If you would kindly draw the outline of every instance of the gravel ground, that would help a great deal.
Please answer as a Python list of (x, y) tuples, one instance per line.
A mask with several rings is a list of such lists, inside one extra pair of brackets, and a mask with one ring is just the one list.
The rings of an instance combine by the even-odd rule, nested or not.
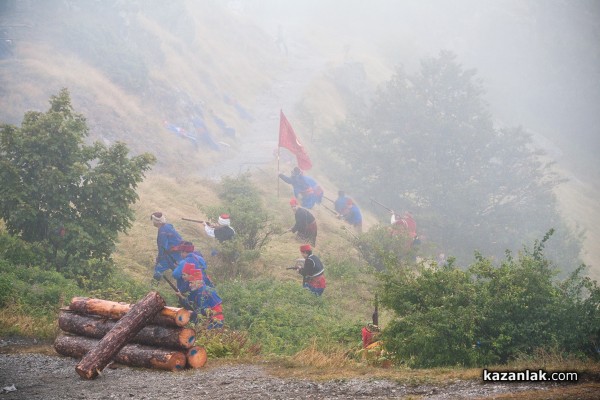
[(17, 389), (0, 395), (0, 399), (185, 399), (295, 399), (387, 399), (402, 398), (409, 395), (430, 399), (470, 399), (535, 388), (535, 385), (485, 385), (472, 381), (457, 382), (442, 388), (430, 385), (420, 386), (407, 386), (388, 381), (352, 379), (325, 382), (291, 379), (282, 379), (271, 376), (259, 365), (241, 365), (199, 369), (180, 372), (167, 372), (118, 366), (117, 370), (106, 368), (99, 378), (90, 381), (81, 379), (75, 371), (77, 360), (65, 357), (36, 354), (0, 354), (0, 390), (13, 387)]
[(75, 371), (76, 359), (55, 355), (18, 352), (19, 347), (30, 347), (37, 344), (26, 339), (0, 339), (0, 400), (19, 399), (202, 399), (395, 399), (407, 397), (429, 399), (470, 399), (480, 397), (490, 397), (504, 393), (513, 393), (524, 390), (543, 389), (549, 386), (529, 384), (513, 384), (509, 385), (483, 384), (478, 381), (457, 381), (444, 386), (428, 385), (410, 386), (384, 380), (352, 379), (321, 382), (296, 379), (284, 379), (273, 376), (261, 365), (210, 366), (210, 360), (205, 368), (175, 372), (171, 372), (119, 366), (115, 369), (108, 368), (95, 380), (83, 380)]

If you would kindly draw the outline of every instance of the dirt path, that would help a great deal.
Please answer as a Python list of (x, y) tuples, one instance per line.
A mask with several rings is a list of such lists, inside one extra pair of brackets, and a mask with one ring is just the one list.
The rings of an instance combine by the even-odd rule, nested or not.
[[(595, 399), (600, 383), (587, 383), (565, 387), (548, 384), (520, 383), (504, 384), (484, 384), (479, 379), (473, 380), (450, 379), (443, 383), (413, 384), (401, 383), (402, 375), (395, 381), (379, 378), (342, 378), (324, 381), (293, 378), (281, 378), (281, 367), (266, 362), (251, 364), (227, 364), (210, 360), (204, 368), (179, 372), (171, 372), (129, 367), (118, 365), (113, 368), (106, 368), (96, 380), (82, 380), (75, 371), (78, 360), (56, 354), (49, 343), (40, 343), (30, 339), (10, 337), (0, 339), (0, 399), (42, 399), (46, 400), (69, 399), (242, 399), (423, 399), (441, 400), (456, 399), (514, 398), (527, 399)], [(575, 397), (566, 395), (575, 391)], [(439, 376), (431, 382), (439, 382)], [(404, 382), (412, 381), (405, 376)]]
[(546, 390), (545, 386), (528, 384), (501, 385), (493, 384), (483, 384), (478, 381), (460, 381), (450, 382), (446, 385), (405, 385), (386, 380), (353, 379), (318, 382), (310, 380), (284, 379), (270, 375), (266, 367), (259, 365), (234, 365), (204, 368), (175, 373), (119, 366), (115, 369), (105, 369), (99, 378), (89, 381), (81, 379), (74, 370), (78, 360), (59, 356), (36, 354), (0, 354), (0, 399), (135, 399), (281, 399), (398, 399), (406, 397), (428, 399), (463, 399), (482, 398), (530, 390)]

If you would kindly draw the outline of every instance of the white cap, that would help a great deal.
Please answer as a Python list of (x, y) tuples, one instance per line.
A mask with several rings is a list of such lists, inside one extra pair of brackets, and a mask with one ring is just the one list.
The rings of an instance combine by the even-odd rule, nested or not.
[(229, 226), (230, 224), (230, 218), (228, 214), (221, 214), (218, 219), (218, 222), (220, 225), (224, 225)]

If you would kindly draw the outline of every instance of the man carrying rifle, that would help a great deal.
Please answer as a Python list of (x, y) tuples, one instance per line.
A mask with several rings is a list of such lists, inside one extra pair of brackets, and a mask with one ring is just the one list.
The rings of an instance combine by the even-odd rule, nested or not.
[[(182, 293), (189, 292), (189, 285), (183, 276), (183, 270), (186, 264), (192, 264), (194, 268), (205, 272), (207, 268), (207, 264), (202, 255), (199, 251), (196, 251), (194, 245), (190, 242), (184, 241), (173, 250), (179, 252), (181, 260), (177, 262), (176, 267), (172, 273), (173, 278), (175, 278), (177, 283), (177, 289)], [(207, 275), (205, 275), (208, 282), (212, 286), (214, 286)]]
[(156, 262), (153, 276), (154, 280), (159, 281), (166, 270), (170, 269), (173, 270), (176, 264), (181, 260), (181, 254), (177, 251), (173, 251), (175, 247), (182, 243), (182, 238), (172, 225), (167, 223), (166, 216), (161, 212), (155, 212), (149, 216), (154, 226), (158, 228), (157, 239), (158, 254), (156, 258)]
[(346, 198), (346, 203), (343, 209), (339, 213), (337, 217), (342, 219), (354, 227), (358, 233), (362, 233), (362, 215), (360, 210), (351, 198)]
[(303, 287), (308, 289), (317, 296), (321, 296), (326, 286), (326, 282), (324, 274), (324, 267), (320, 259), (312, 253), (312, 249), (310, 244), (305, 244), (299, 247), (302, 256), (305, 260), (303, 265), (296, 265), (295, 269), (303, 276)]
[(412, 246), (412, 243), (418, 240), (416, 228), (416, 222), (413, 216), (409, 211), (405, 212), (402, 216), (393, 211), (391, 211), (391, 217), (390, 222), (392, 226), (392, 233), (396, 235), (400, 234), (407, 236), (410, 241)]
[(207, 235), (216, 239), (221, 243), (225, 241), (232, 240), (235, 235), (235, 230), (231, 227), (231, 223), (229, 214), (221, 214), (218, 219), (218, 224), (213, 224), (207, 221), (204, 221), (205, 231)]
[(347, 200), (350, 199), (346, 196), (344, 191), (340, 190), (339, 192), (338, 190), (338, 197), (334, 202), (334, 207), (335, 211), (339, 214), (341, 214), (344, 209), (345, 209), (347, 205)]
[(402, 215), (399, 214), (375, 200), (371, 198), (371, 202), (376, 204), (384, 208), (390, 212), (391, 216), (390, 222), (391, 224), (391, 234), (396, 236), (397, 235), (405, 236), (407, 239), (407, 248), (410, 248), (414, 245), (420, 244), (420, 240), (417, 231), (416, 221), (411, 213), (407, 211)]
[(206, 285), (203, 271), (191, 267), (191, 264), (188, 264), (183, 274), (185, 280), (189, 282), (190, 287), (190, 291), (187, 297), (188, 302), (191, 306), (193, 312), (191, 321), (197, 324), (199, 313), (207, 319), (207, 329), (214, 329), (223, 328), (224, 324), (224, 318), (222, 308), (222, 301), (216, 292), (216, 288)]

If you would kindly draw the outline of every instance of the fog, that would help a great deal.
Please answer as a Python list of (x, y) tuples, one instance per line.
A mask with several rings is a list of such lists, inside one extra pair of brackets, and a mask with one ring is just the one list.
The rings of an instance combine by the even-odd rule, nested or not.
[(407, 1), (314, 0), (290, 2), (256, 0), (250, 1), (230, 2), (230, 6), (239, 9), (261, 21), (264, 28), (274, 34), (278, 25), (286, 34), (323, 35), (322, 41), (335, 42), (351, 56), (368, 48), (391, 65), (404, 65), (408, 70), (417, 68), (419, 60), (426, 56), (436, 56), (440, 50), (452, 50), (466, 69), (475, 68), (487, 91), (486, 96), (498, 125), (520, 125), (532, 131), (538, 144), (575, 174), (589, 180), (600, 181), (600, 164), (596, 155), (600, 149), (600, 3), (594, 0), (582, 1), (527, 1), (513, 0), (491, 1), (463, 0), (450, 2), (441, 0)]
[[(485, 97), (497, 127), (522, 126), (532, 137), (534, 145), (543, 150), (568, 181), (557, 189), (560, 206), (568, 223), (585, 231), (583, 261), (592, 266), (592, 276), (600, 277), (600, 251), (600, 214), (596, 205), (600, 186), (600, 82), (600, 2), (595, 0), (571, 1), (512, 0), (490, 1), (464, 0), (450, 2), (441, 0), (407, 1), (322, 1), (284, 2), (255, 0), (231, 3), (255, 18), (275, 37), (278, 26), (291, 40), (295, 37), (308, 37), (332, 53), (341, 53), (346, 60), (367, 63), (375, 58), (390, 67), (401, 65), (409, 73), (418, 73), (420, 60), (426, 57), (437, 56), (441, 50), (451, 50), (465, 69), (475, 69), (486, 91)], [(388, 77), (383, 73), (381, 82)]]
[[(233, 139), (222, 135), (215, 139), (241, 149), (232, 160), (231, 171), (239, 171), (239, 166), (271, 159), (276, 142), (279, 108), (292, 112), (305, 94), (304, 90), (333, 64), (354, 61), (364, 66), (372, 86), (387, 81), (397, 66), (403, 66), (408, 73), (416, 74), (424, 57), (436, 56), (443, 50), (453, 51), (465, 69), (477, 69), (496, 125), (525, 127), (571, 181), (599, 190), (600, 167), (600, 44), (600, 0), (459, 0), (366, 1), (362, 0), (252, 0), (224, 1), (216, 0), (169, 2), (145, 0), (68, 1), (0, 0), (0, 121), (17, 123), (25, 110), (45, 108), (49, 93), (54, 95), (59, 86), (68, 85), (90, 123), (93, 137), (108, 142), (121, 139), (143, 142), (134, 149), (146, 151), (162, 146), (157, 132), (166, 130), (153, 121), (187, 116), (201, 103), (207, 115), (231, 116), (230, 105), (223, 105), (223, 95), (257, 93), (254, 103), (255, 122)], [(568, 204), (577, 213), (569, 216), (592, 231), (586, 246), (596, 252), (585, 261), (600, 265), (600, 222), (594, 205)], [(261, 93), (255, 88), (269, 79), (273, 60), (288, 67), (275, 70), (280, 75), (272, 78), (272, 88)], [(287, 57), (274, 57), (274, 43), (280, 34), (286, 43)], [(215, 23), (202, 25), (202, 16), (215, 11)], [(179, 148), (162, 148), (163, 156), (178, 157)], [(44, 51), (59, 53), (58, 61), (37, 56)], [(300, 137), (308, 141), (312, 133), (299, 129)], [(194, 16), (180, 14), (186, 8), (196, 8)], [(263, 61), (264, 68), (256, 78), (251, 75)], [(145, 138), (127, 132), (144, 132)], [(140, 123), (126, 125), (127, 118)], [(595, 215), (585, 214), (593, 208)]]
[[(572, 173), (589, 181), (600, 181), (600, 163), (596, 155), (600, 149), (600, 32), (600, 2), (596, 0), (501, 0), (495, 1), (461, 0), (457, 1), (431, 0), (408, 1), (376, 0), (367, 2), (360, 0), (310, 0), (298, 1), (252, 0), (208, 1), (190, 2), (188, 6), (209, 10), (216, 5), (221, 5), (231, 13), (261, 27), (275, 39), (280, 29), (290, 46), (292, 60), (294, 43), (308, 40), (323, 50), (343, 54), (347, 58), (375, 59), (389, 68), (388, 75), (370, 76), (382, 83), (396, 65), (402, 65), (410, 72), (418, 68), (420, 60), (426, 56), (436, 56), (442, 49), (454, 52), (465, 68), (476, 69), (487, 91), (486, 97), (498, 125), (522, 125), (535, 135), (537, 142)], [(2, 45), (5, 49), (11, 38), (27, 35), (31, 29), (43, 31), (44, 26), (29, 26), (25, 14), (41, 8), (52, 9), (35, 1), (3, 0), (0, 6), (0, 17), (15, 9), (16, 20), (2, 18), (0, 22)], [(111, 9), (128, 24), (135, 14), (132, 10), (149, 11), (163, 6), (161, 2), (127, 1), (66, 1), (56, 1), (54, 8), (70, 12), (87, 7)], [(324, 53), (321, 57), (332, 59), (334, 55)], [(185, 29), (172, 24), (170, 29)], [(161, 11), (150, 11), (154, 15), (160, 15)], [(62, 21), (48, 21), (55, 25)]]

